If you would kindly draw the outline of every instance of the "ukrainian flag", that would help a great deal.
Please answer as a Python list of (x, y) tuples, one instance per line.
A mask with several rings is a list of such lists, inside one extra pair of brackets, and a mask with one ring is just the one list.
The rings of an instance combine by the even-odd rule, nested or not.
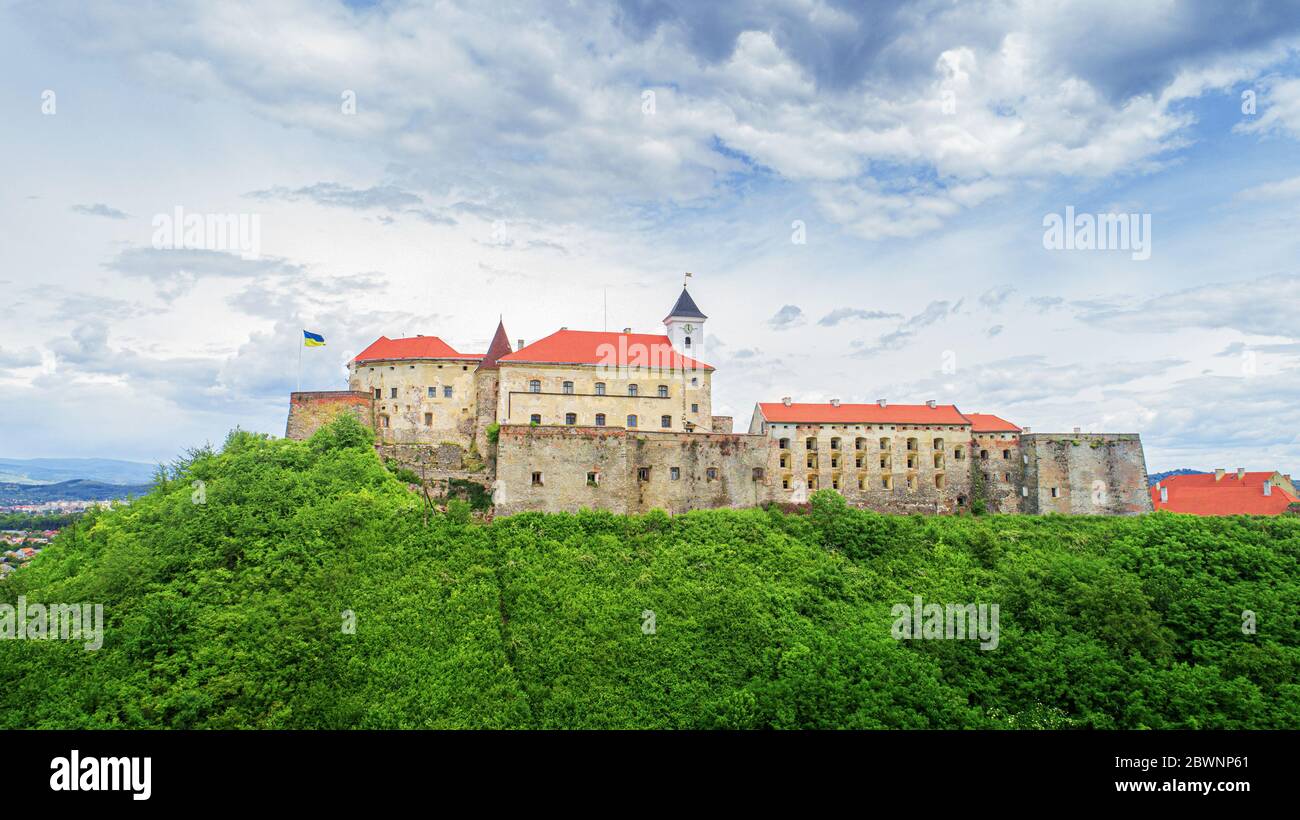
[(325, 346), (325, 341), (322, 335), (303, 330), (304, 340), (304, 347), (310, 347)]

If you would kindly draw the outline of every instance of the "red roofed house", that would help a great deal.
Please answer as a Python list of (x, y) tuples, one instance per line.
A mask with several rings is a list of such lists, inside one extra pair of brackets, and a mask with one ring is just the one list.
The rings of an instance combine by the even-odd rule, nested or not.
[(1296, 490), (1289, 476), (1276, 471), (1268, 472), (1249, 472), (1239, 468), (1234, 474), (1218, 468), (1213, 474), (1188, 474), (1171, 476), (1150, 487), (1153, 509), (1197, 515), (1276, 515), (1287, 511), (1289, 506), (1297, 502)]
[(666, 432), (712, 431), (711, 379), (714, 368), (694, 357), (704, 348), (704, 326), (706, 319), (684, 287), (676, 303), (664, 321), (666, 334), (580, 331), (565, 328), (500, 358), (500, 387), (496, 415), (501, 425), (547, 425), (586, 426)]

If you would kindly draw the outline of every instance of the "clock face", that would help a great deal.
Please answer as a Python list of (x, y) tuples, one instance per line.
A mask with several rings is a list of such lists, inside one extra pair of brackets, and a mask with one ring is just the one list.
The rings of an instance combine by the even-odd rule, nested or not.
[(687, 333), (692, 333), (695, 329), (693, 325), (689, 323), (683, 326), (683, 330)]

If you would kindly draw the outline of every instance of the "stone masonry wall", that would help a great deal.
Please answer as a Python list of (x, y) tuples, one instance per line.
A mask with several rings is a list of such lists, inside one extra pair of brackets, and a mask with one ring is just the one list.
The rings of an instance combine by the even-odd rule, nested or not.
[(497, 513), (507, 514), (529, 510), (566, 511), (595, 508), (626, 514), (645, 512), (657, 508), (676, 513), (701, 508), (758, 506), (770, 499), (770, 477), (766, 470), (768, 442), (762, 437), (732, 434), (670, 433), (591, 427), (509, 425), (501, 427), (497, 451)]
[(286, 427), (286, 438), (300, 440), (310, 438), (319, 428), (332, 420), (341, 413), (351, 413), (364, 425), (374, 429), (373, 404), (370, 394), (351, 391), (318, 391), (313, 392), (294, 392), (290, 394), (290, 407)]
[(1152, 511), (1143, 448), (1138, 434), (1033, 433), (1021, 435), (1022, 451), (1027, 460), (1025, 471), (1024, 511), (1030, 513), (1111, 514), (1129, 515)]

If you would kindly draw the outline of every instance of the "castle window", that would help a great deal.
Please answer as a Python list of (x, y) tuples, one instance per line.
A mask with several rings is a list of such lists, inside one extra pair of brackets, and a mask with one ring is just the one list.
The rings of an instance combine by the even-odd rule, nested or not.
[(650, 474), (650, 467), (639, 467), (637, 470), (637, 480), (643, 482), (648, 481)]
[(805, 448), (808, 450), (817, 450), (817, 443), (816, 438), (812, 437), (808, 437), (805, 442)]
[(780, 438), (778, 445), (779, 449), (789, 449), (790, 440), (787, 438)]
[(880, 466), (882, 469), (886, 469), (890, 467), (890, 460), (891, 460), (889, 455), (882, 455), (880, 459)]
[(790, 480), (789, 476), (784, 476), (782, 479), (782, 489), (786, 490), (790, 489)]
[(941, 489), (945, 488), (945, 477), (942, 473), (934, 477), (935, 484), (936, 488)]
[(599, 382), (595, 384), (595, 395), (602, 396), (606, 395), (606, 386), (604, 382)]
[(817, 477), (814, 473), (807, 476), (807, 488), (810, 490), (817, 490)]
[(540, 380), (533, 379), (529, 381), (529, 388), (530, 392), (537, 393), (541, 393), (541, 384)]
[(543, 474), (538, 471), (534, 471), (531, 475), (531, 484), (534, 486), (543, 486)]
[(831, 461), (831, 465), (832, 469), (837, 469), (840, 465), (840, 460), (838, 454), (832, 454)]
[(916, 476), (908, 476), (906, 482), (908, 491), (915, 491), (917, 486)]
[(938, 450), (942, 450), (944, 446), (944, 440), (941, 438), (935, 438), (933, 441), (933, 449)]
[(637, 427), (637, 415), (628, 415), (626, 419), (626, 427), (633, 428)]
[(1052, 498), (1059, 498), (1059, 488), (1053, 487), (1050, 492)]
[(661, 418), (661, 428), (671, 428), (672, 424), (672, 417), (669, 415), (662, 415)]
[(1008, 471), (1007, 473), (1004, 473), (1004, 481), (1008, 481), (1008, 483), (1011, 479), (1011, 475)]
[(936, 469), (942, 469), (944, 465), (942, 452), (937, 452), (933, 454), (933, 467)]
[(959, 446), (954, 448), (954, 455), (955, 459), (960, 460), (964, 459), (964, 452), (962, 447)]
[(692, 387), (698, 386), (698, 378), (696, 377), (692, 377), (691, 382)]
[(752, 480), (758, 481), (764, 479), (765, 472), (763, 467), (753, 467), (752, 470)]
[(380, 421), (381, 427), (386, 428), (390, 427), (390, 417), (386, 415), (380, 415)]
[(676, 481), (680, 479), (680, 468), (676, 467), (670, 467), (670, 480)]
[(465, 371), (469, 370), (467, 365), (464, 366), (462, 366), (462, 370)]
[(964, 506), (966, 502), (965, 496), (958, 495), (957, 502), (958, 506)]
[(916, 455), (909, 453), (906, 458), (907, 469), (915, 469), (917, 465), (916, 462)]
[(860, 475), (858, 478), (858, 490), (867, 490), (867, 477), (864, 475)]
[(815, 469), (817, 465), (816, 462), (816, 455), (811, 453), (806, 456), (806, 467), (811, 469)]
[(855, 440), (855, 450), (861, 451), (866, 448), (866, 439), (858, 436)]
[(638, 384), (628, 384), (628, 396), (634, 397), (638, 396)]
[(841, 444), (841, 439), (837, 437), (832, 437), (830, 444), (832, 450), (840, 450)]
[(864, 465), (864, 460), (863, 456), (859, 455), (855, 459), (855, 466), (858, 468), (862, 468)]
[(840, 485), (839, 480), (838, 474), (832, 477), (832, 489), (838, 490)]
[(986, 449), (982, 449), (979, 456), (981, 460), (988, 460), (988, 452)]
[(883, 437), (879, 439), (879, 448), (882, 450), (890, 450), (890, 439)]
[(695, 414), (699, 412), (699, 407), (698, 403), (691, 403), (691, 413)]
[(429, 386), (427, 389), (427, 398), (437, 398), (437, 390), (436, 386)]
[(398, 394), (398, 388), (393, 386), (390, 390), (390, 398), (397, 398)]
[(562, 387), (562, 392), (565, 394), (570, 394), (570, 395), (574, 393), (574, 383), (571, 381), (564, 381)]
[(590, 486), (598, 486), (599, 482), (599, 472), (587, 472), (587, 484)]
[(667, 385), (658, 385), (658, 396), (661, 398), (667, 398), (669, 395), (669, 389)]
[(541, 424), (541, 414), (532, 414), (530, 417), (530, 424)]
[(453, 386), (444, 386), (443, 391), (444, 398), (453, 398)]
[(382, 399), (382, 388), (374, 388), (374, 399)]
[(882, 476), (882, 488), (888, 490), (892, 489), (892, 476)]
[(789, 454), (781, 454), (779, 461), (780, 468), (787, 469), (790, 467), (790, 458)]
[(718, 476), (718, 472), (717, 468), (713, 467), (706, 468), (706, 478), (710, 481), (717, 480)]
[(691, 348), (692, 341), (690, 336), (686, 336), (684, 339), (684, 348)]
[(915, 438), (908, 438), (906, 441), (906, 449), (910, 451), (918, 451), (918, 440)]
[(433, 423), (433, 414), (428, 412), (424, 413), (424, 426), (431, 427)]
[(565, 416), (565, 421), (566, 425), (576, 425), (576, 413), (569, 412)]
[(1002, 458), (1005, 460), (1009, 460), (1011, 456), (1011, 451), (1008, 449), (1004, 449), (1002, 452)]
[(1028, 497), (1028, 487), (1026, 486), (1022, 486), (1022, 497)]
[(606, 416), (602, 413), (598, 413), (595, 417), (595, 425), (602, 427), (606, 425)]

